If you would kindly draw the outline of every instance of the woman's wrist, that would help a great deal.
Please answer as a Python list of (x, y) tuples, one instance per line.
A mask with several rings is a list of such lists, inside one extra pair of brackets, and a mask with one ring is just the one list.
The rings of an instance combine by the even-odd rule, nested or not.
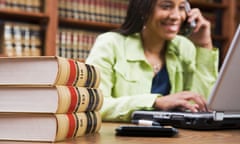
[(163, 109), (163, 104), (161, 103), (163, 103), (162, 100), (163, 97), (159, 96), (155, 99), (155, 101), (153, 107), (156, 109)]
[(211, 50), (213, 49), (213, 45), (212, 42), (207, 42), (202, 44), (201, 43), (200, 47), (203, 47), (208, 49)]

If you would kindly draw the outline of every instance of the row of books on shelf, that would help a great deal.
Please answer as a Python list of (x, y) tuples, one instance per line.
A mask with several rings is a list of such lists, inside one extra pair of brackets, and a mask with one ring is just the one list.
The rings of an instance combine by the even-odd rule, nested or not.
[[(217, 3), (215, 2), (220, 3), (223, 1), (221, 0), (201, 0), (201, 2), (205, 3), (203, 2), (212, 3)], [(191, 2), (195, 2), (199, 0), (197, 0), (188, 0)]]
[(119, 24), (123, 22), (125, 18), (127, 6), (128, 6), (128, 1), (126, 0), (59, 0), (59, 17), (66, 18), (81, 19), (79, 20), (89, 21), (102, 22)]
[(42, 11), (42, 7), (43, 3), (42, 5), (43, 0), (0, 0), (0, 8), (8, 9), (13, 10), (21, 11), (34, 12), (40, 12)]
[(56, 56), (44, 56), (32, 57), (0, 57), (0, 72), (0, 140), (7, 141), (32, 141), (51, 142), (60, 141), (96, 133), (100, 130), (102, 121), (101, 116), (99, 112), (102, 106), (103, 100), (103, 94), (99, 88), (100, 76), (99, 70), (95, 67), (72, 59), (68, 59)]
[(37, 56), (41, 55), (42, 43), (43, 43), (42, 38), (42, 34), (43, 32), (40, 26), (40, 25), (35, 24), (23, 23), (13, 22), (7, 21), (3, 21), (1, 22), (0, 23), (0, 43), (1, 41), (0, 49), (1, 53), (2, 53), (7, 56)]
[(80, 30), (72, 29), (60, 28), (58, 32), (56, 42), (57, 55), (62, 57), (78, 59), (86, 59), (88, 55), (97, 36), (98, 34), (99, 36), (100, 32), (89, 31), (85, 30)]

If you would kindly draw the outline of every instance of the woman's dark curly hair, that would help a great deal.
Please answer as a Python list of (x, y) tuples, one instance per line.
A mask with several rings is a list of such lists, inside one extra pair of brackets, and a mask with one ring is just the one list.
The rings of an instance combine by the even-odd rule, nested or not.
[(154, 7), (157, 1), (158, 0), (129, 0), (129, 3), (126, 17), (124, 22), (119, 29), (118, 29), (114, 31), (124, 35), (129, 35), (141, 31), (144, 25), (151, 15), (152, 15)]

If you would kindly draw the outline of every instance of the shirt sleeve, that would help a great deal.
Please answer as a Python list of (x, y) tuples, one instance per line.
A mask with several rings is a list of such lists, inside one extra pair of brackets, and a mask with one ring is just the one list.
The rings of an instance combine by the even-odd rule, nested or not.
[(197, 47), (196, 50), (197, 54), (196, 55), (195, 61), (196, 60), (194, 73), (193, 78), (192, 87), (192, 91), (194, 91), (198, 92), (204, 96), (207, 99), (211, 92), (218, 76), (218, 72), (219, 52), (217, 48), (213, 48), (212, 50), (209, 50), (205, 48), (199, 47)]
[[(195, 46), (190, 40), (185, 37), (181, 36), (177, 36), (172, 42), (170, 46), (171, 55), (169, 63), (170, 71), (170, 76), (172, 81), (171, 86), (172, 86), (171, 93), (175, 93), (181, 91), (191, 91), (202, 95), (207, 99), (210, 94), (218, 76), (219, 51), (216, 47), (211, 50), (206, 48)], [(171, 60), (174, 55), (175, 59)]]

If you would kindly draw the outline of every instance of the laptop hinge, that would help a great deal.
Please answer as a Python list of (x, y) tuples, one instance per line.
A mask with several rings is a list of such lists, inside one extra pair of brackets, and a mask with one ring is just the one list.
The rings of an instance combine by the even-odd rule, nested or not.
[(214, 121), (222, 121), (224, 118), (224, 112), (214, 111), (213, 113), (213, 117)]

